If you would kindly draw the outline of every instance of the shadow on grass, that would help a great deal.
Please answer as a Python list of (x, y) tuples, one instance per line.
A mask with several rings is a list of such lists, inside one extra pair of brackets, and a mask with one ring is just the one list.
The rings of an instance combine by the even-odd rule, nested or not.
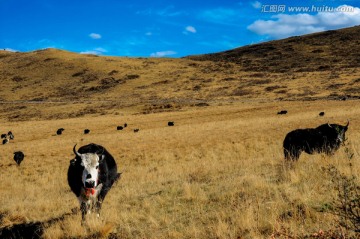
[[(0, 238), (3, 239), (41, 239), (45, 229), (46, 228), (55, 223), (59, 221), (62, 221), (67, 217), (75, 214), (79, 212), (77, 208), (73, 208), (70, 213), (65, 213), (62, 215), (58, 217), (54, 218), (41, 222), (41, 221), (26, 223), (22, 223), (4, 227), (0, 228)], [(0, 222), (7, 214), (6, 212), (0, 214)]]

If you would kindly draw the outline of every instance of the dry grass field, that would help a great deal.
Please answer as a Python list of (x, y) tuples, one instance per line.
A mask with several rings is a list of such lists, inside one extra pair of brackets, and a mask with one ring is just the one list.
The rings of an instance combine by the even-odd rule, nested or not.
[[(246, 47), (215, 55), (190, 57), (179, 59), (97, 57), (52, 49), (23, 53), (0, 51), (0, 133), (13, 132), (15, 139), (0, 147), (0, 238), (43, 238), (47, 239), (94, 238), (200, 238), (228, 239), (261, 238), (359, 238), (351, 224), (338, 215), (341, 211), (339, 202), (345, 194), (337, 188), (354, 176), (354, 184), (359, 185), (358, 173), (360, 169), (360, 63), (354, 54), (358, 52), (360, 27), (316, 34)], [(123, 178), (116, 182), (104, 201), (100, 219), (89, 216), (86, 226), (82, 227), (78, 202), (67, 184), (67, 170), (70, 160), (74, 158), (72, 148), (76, 143), (79, 147), (89, 143), (102, 144), (115, 158)], [(315, 127), (326, 122), (344, 124), (350, 120), (346, 143), (332, 156), (302, 154), (298, 162), (291, 165), (284, 162), (282, 143), (286, 134), (293, 129)], [(25, 152), (25, 159), (19, 167), (14, 162), (12, 153), (19, 150)], [(116, 127), (125, 123), (129, 125), (124, 131), (117, 131)], [(57, 128), (66, 128), (61, 136), (55, 135)], [(289, 110), (287, 115), (277, 115), (279, 110)], [(167, 121), (175, 121), (175, 127), (167, 127)], [(84, 128), (91, 129), (90, 135), (83, 135)], [(132, 131), (136, 128), (141, 129), (137, 134)], [(326, 116), (318, 116), (322, 110)], [(341, 179), (340, 173), (347, 177)]]
[[(238, 104), (177, 112), (140, 115), (116, 116), (103, 116), (58, 120), (44, 120), (9, 123), (3, 122), (2, 129), (11, 129), (16, 137), (11, 143), (2, 146), (0, 173), (1, 177), (1, 216), (2, 227), (31, 222), (41, 222), (44, 228), (43, 238), (87, 238), (91, 237), (128, 238), (301, 238), (320, 231), (340, 230), (339, 218), (329, 209), (337, 197), (337, 193), (326, 170), (331, 164), (347, 175), (359, 173), (360, 131), (359, 123), (360, 109), (357, 101), (318, 101), (309, 103), (298, 102), (280, 103), (282, 107), (289, 110), (288, 115), (276, 115), (278, 104), (269, 103), (255, 104)], [(71, 214), (72, 210), (78, 207), (78, 202), (67, 186), (66, 173), (69, 162), (73, 157), (72, 148), (74, 144), (82, 145), (94, 142), (105, 146), (115, 157), (123, 178), (116, 183), (105, 200), (100, 220), (90, 217), (88, 227), (84, 228), (80, 225), (81, 213)], [(297, 127), (313, 127), (326, 122), (345, 124), (348, 118), (350, 122), (346, 145), (331, 157), (303, 154), (298, 162), (291, 168), (284, 164), (282, 149), (282, 141), (287, 132)], [(27, 157), (19, 168), (12, 159), (12, 152), (22, 149)], [(123, 131), (116, 131), (116, 125), (126, 122), (130, 125)], [(58, 127), (66, 128), (62, 136), (53, 136)], [(354, 155), (350, 162), (344, 148), (349, 148)], [(175, 120), (175, 127), (167, 127), (167, 120)], [(83, 135), (82, 130), (86, 127), (92, 130), (89, 135)], [(325, 110), (326, 115), (322, 117), (317, 116), (320, 110)], [(133, 133), (132, 128), (141, 128), (138, 133)]]

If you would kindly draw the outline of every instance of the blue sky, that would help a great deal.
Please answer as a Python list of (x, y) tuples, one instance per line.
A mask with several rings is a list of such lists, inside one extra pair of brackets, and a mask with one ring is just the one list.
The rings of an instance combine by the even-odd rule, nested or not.
[(180, 57), (188, 55), (217, 52), (255, 43), (332, 29), (337, 29), (356, 25), (360, 25), (360, 1), (344, 0), (295, 0), (291, 1), (275, 0), (251, 0), (247, 1), (227, 0), (177, 0), (167, 1), (155, 0), (151, 1), (145, 0), (119, 1), (108, 0), (0, 0), (0, 49), (5, 49), (11, 51), (31, 51), (51, 47), (81, 53), (116, 56), (145, 57)]

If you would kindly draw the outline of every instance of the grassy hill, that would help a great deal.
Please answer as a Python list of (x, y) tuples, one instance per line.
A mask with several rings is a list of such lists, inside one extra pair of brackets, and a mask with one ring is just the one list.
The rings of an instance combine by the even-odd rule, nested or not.
[(223, 52), (196, 56), (189, 56), (188, 59), (203, 60), (207, 60), (219, 62), (231, 62), (242, 66), (245, 71), (272, 72), (286, 73), (293, 72), (302, 72), (331, 71), (336, 72), (345, 68), (351, 69), (360, 67), (360, 60), (358, 53), (360, 50), (360, 26), (338, 30), (333, 30), (301, 36), (292, 37), (282, 40), (273, 41), (246, 46)]
[(359, 44), (360, 26), (347, 29), (320, 33), (243, 47), (225, 52), (177, 59), (100, 57), (92, 55), (84, 55), (53, 49), (48, 49), (25, 53), (16, 53), (0, 51), (0, 109), (3, 113), (0, 117), (15, 120), (24, 120), (32, 118), (49, 119), (75, 117), (91, 114), (119, 114), (123, 112), (140, 113), (179, 110), (187, 107), (226, 104), (239, 101), (313, 100), (324, 99), (360, 98), (359, 89), (360, 82), (359, 61)]

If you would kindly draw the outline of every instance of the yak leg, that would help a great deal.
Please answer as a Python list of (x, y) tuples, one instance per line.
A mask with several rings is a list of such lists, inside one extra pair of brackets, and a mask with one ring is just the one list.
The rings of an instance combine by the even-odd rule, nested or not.
[(98, 200), (97, 202), (96, 200), (95, 206), (95, 210), (97, 217), (100, 217), (100, 212), (102, 204), (102, 200)]
[(288, 160), (298, 160), (300, 156), (301, 152), (301, 150), (295, 147), (290, 148), (292, 149), (285, 149), (284, 147), (284, 151), (285, 159)]
[(83, 224), (84, 223), (86, 218), (85, 218), (87, 213), (89, 209), (89, 207), (85, 202), (81, 202), (80, 209), (82, 216), (82, 226)]

